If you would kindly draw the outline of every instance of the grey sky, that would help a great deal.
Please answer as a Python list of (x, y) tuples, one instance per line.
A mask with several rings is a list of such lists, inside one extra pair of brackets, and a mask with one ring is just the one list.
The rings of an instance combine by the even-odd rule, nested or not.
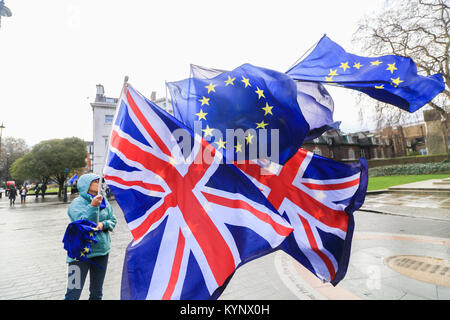
[[(99, 83), (104, 85), (107, 96), (118, 97), (125, 74), (130, 77), (130, 83), (143, 94), (150, 96), (151, 91), (157, 91), (157, 97), (165, 96), (164, 81), (180, 80), (189, 76), (189, 67), (191, 63), (208, 67), (232, 70), (245, 62), (284, 72), (325, 33), (351, 53), (351, 39), (361, 17), (381, 8), (385, 0), (301, 1), (249, 1), (239, 0), (215, 1), (193, 0), (189, 1), (85, 0), (6, 0), (6, 4), (14, 14), (11, 18), (3, 18), (0, 30), (0, 120), (6, 127), (2, 135), (25, 139), (30, 146), (47, 139), (75, 136), (92, 141), (92, 111), (89, 103), (95, 98), (95, 85)], [(330, 91), (335, 103), (335, 120), (341, 120), (344, 131), (360, 131), (353, 93), (345, 89), (331, 87)]]

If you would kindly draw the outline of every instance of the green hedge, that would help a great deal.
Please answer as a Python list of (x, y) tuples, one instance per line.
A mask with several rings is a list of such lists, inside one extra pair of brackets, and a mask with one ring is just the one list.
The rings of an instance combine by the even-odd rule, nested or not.
[(446, 173), (450, 173), (450, 161), (441, 161), (443, 162), (425, 163), (419, 163), (398, 165), (394, 165), (378, 167), (369, 169), (369, 176), (375, 177), (376, 176), (381, 176), (404, 175), (419, 175), (423, 174)]

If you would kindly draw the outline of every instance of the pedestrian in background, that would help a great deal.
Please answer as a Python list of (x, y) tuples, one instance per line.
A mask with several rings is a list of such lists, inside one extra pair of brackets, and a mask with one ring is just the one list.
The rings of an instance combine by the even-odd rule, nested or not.
[(10, 188), (9, 192), (10, 206), (11, 207), (15, 205), (15, 201), (17, 193), (17, 190), (16, 190), (14, 185), (11, 185)]
[(95, 174), (84, 174), (79, 179), (77, 184), (79, 196), (73, 200), (68, 209), (68, 214), (71, 222), (83, 219), (97, 223), (97, 214), (99, 214), (97, 228), (102, 231), (98, 233), (96, 238), (97, 242), (91, 248), (86, 257), (89, 261), (75, 261), (67, 256), (68, 268), (68, 282), (65, 300), (78, 300), (81, 294), (88, 271), (90, 275), (90, 293), (89, 300), (101, 300), (103, 295), (103, 283), (107, 268), (108, 258), (110, 250), (110, 236), (109, 232), (113, 230), (117, 221), (112, 208), (107, 199), (98, 194), (99, 182), (100, 177)]
[(38, 199), (39, 191), (40, 191), (39, 184), (36, 184), (35, 189), (35, 195), (36, 199)]
[(25, 185), (24, 184), (20, 190), (21, 202), (21, 203), (25, 204), (26, 202), (26, 196), (28, 192), (28, 191)]
[(47, 187), (48, 186), (44, 183), (43, 185), (42, 183), (40, 190), (41, 190), (41, 194), (43, 200), (45, 195), (45, 194)]

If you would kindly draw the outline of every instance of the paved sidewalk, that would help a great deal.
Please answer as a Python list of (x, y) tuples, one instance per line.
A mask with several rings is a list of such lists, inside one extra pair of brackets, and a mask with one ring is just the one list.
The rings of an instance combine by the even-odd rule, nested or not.
[[(405, 254), (430, 256), (450, 260), (450, 242), (447, 237), (450, 232), (450, 221), (441, 221), (416, 219), (406, 222), (406, 217), (382, 215), (359, 211), (355, 213), (356, 225), (349, 268), (345, 279), (336, 287), (321, 282), (285, 253), (278, 251), (251, 262), (238, 269), (220, 299), (225, 300), (284, 300), (299, 299), (303, 300), (336, 299), (450, 299), (450, 287), (441, 286), (412, 279), (394, 271), (386, 265), (386, 259), (392, 256)], [(49, 197), (42, 201), (28, 201), (26, 205), (17, 204), (14, 208), (10, 208), (6, 198), (0, 199), (0, 283), (0, 299), (13, 299), (62, 300), (65, 294), (67, 273), (66, 256), (61, 240), (69, 220), (66, 213), (68, 204), (61, 203), (57, 198)], [(120, 285), (125, 248), (131, 240), (131, 236), (117, 203), (112, 202), (118, 221), (115, 231), (111, 234), (112, 248), (104, 288), (104, 299), (111, 300), (120, 299)], [(396, 232), (406, 229), (414, 233), (419, 232), (423, 236), (408, 234), (399, 236)], [(81, 298), (87, 300), (89, 280), (87, 280)], [(373, 226), (377, 226), (386, 233), (373, 232)]]
[(386, 214), (407, 216), (411, 217), (450, 221), (450, 178), (444, 179), (433, 179), (390, 187), (386, 190), (374, 191), (367, 193), (365, 202), (361, 210)]
[(444, 179), (432, 179), (416, 182), (390, 187), (389, 190), (398, 191), (402, 190), (407, 191), (431, 191), (446, 192), (450, 192), (450, 181), (449, 177)]
[(388, 214), (430, 219), (450, 221), (450, 196), (439, 194), (402, 193), (394, 192), (396, 193), (384, 192), (386, 193), (368, 194), (367, 193), (365, 202), (361, 210), (366, 211)]

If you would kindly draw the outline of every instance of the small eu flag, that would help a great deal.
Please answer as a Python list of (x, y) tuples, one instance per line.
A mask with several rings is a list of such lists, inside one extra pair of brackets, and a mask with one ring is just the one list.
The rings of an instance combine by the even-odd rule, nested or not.
[(77, 261), (83, 261), (88, 260), (87, 257), (90, 252), (91, 248), (93, 244), (97, 243), (96, 236), (99, 231), (100, 230), (96, 228), (96, 224), (90, 221), (82, 219), (70, 223), (67, 227), (62, 241), (64, 244), (64, 249), (66, 250), (69, 257)]
[(435, 74), (427, 77), (418, 75), (416, 66), (412, 59), (406, 57), (391, 55), (369, 58), (348, 53), (340, 46), (324, 35), (310, 54), (303, 60), (290, 69), (287, 73), (295, 80), (315, 81), (357, 90), (366, 94), (377, 100), (393, 105), (410, 112), (414, 112), (429, 102), (438, 94), (444, 90), (445, 85), (441, 74)]
[(217, 150), (222, 151), (226, 150), (227, 159), (243, 159), (266, 158), (282, 164), (295, 154), (310, 130), (309, 126), (302, 113), (297, 101), (297, 88), (294, 80), (285, 74), (268, 69), (257, 67), (249, 64), (245, 64), (231, 71), (219, 72), (214, 77), (208, 78), (192, 77), (182, 81), (166, 83), (171, 93), (175, 117), (211, 143)]
[(76, 173), (69, 181), (70, 185), (74, 185), (72, 184), (78, 179), (78, 175)]

